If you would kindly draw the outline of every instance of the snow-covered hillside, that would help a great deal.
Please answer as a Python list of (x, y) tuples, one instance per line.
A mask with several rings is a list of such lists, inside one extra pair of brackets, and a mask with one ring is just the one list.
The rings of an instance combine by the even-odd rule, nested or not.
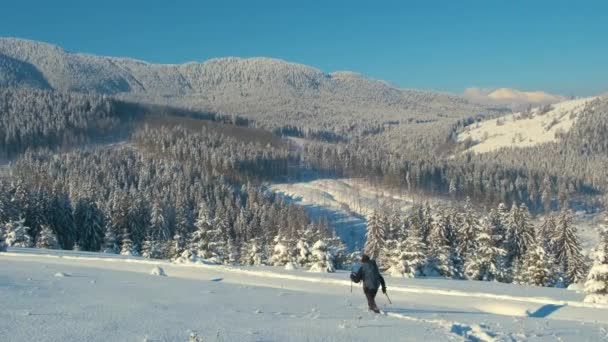
[[(415, 202), (421, 203), (425, 201), (447, 205), (461, 205), (461, 203), (452, 203), (444, 198), (432, 198), (426, 197), (419, 199), (404, 193), (397, 193), (373, 187), (361, 179), (343, 178), (321, 178), (291, 183), (280, 183), (272, 184), (269, 189), (284, 196), (294, 203), (304, 206), (308, 213), (314, 218), (325, 217), (350, 250), (362, 247), (365, 243), (366, 225), (366, 218), (375, 210), (381, 210), (385, 208), (397, 208), (406, 214)], [(598, 235), (597, 228), (604, 218), (604, 214), (588, 214), (582, 211), (575, 213), (574, 220), (584, 252), (587, 253), (598, 244)], [(535, 218), (535, 224), (542, 222), (543, 216)]]
[(326, 73), (312, 67), (270, 58), (220, 58), (207, 61), (173, 65), (148, 63), (127, 58), (115, 58), (68, 52), (54, 45), (28, 40), (9, 38), (0, 38), (0, 85), (13, 86), (29, 86), (62, 91), (93, 92), (116, 95), (129, 100), (158, 103), (217, 113), (246, 116), (260, 121), (281, 119), (311, 125), (311, 115), (333, 123), (352, 122), (359, 118), (375, 119), (381, 122), (385, 120), (405, 120), (412, 117), (426, 117), (438, 115), (445, 117), (461, 117), (489, 111), (485, 106), (472, 103), (462, 97), (443, 93), (398, 88), (381, 81), (373, 80), (351, 72)]
[[(392, 306), (380, 294), (378, 301), (385, 314), (377, 315), (367, 313), (360, 285), (355, 285), (351, 294), (347, 273), (321, 274), (285, 270), (268, 267), (252, 268), (177, 264), (133, 258), (115, 258), (100, 254), (14, 249), (0, 255), (0, 335), (10, 341), (186, 341), (193, 330), (205, 341), (415, 341), (596, 341), (608, 338), (608, 307), (582, 303), (583, 294), (562, 289), (528, 287), (495, 283), (430, 279), (387, 279)], [(159, 267), (166, 276), (152, 275)]]
[(570, 129), (577, 118), (578, 114), (582, 112), (586, 104), (596, 98), (592, 97), (566, 101), (554, 104), (545, 112), (542, 107), (534, 108), (527, 116), (522, 112), (486, 121), (468, 127), (458, 135), (458, 141), (472, 140), (473, 144), (468, 150), (478, 153), (484, 153), (507, 147), (527, 147), (556, 140), (556, 132), (566, 132)]
[(270, 190), (285, 196), (295, 203), (304, 206), (312, 216), (318, 218), (323, 216), (327, 218), (331, 226), (335, 228), (337, 233), (349, 248), (361, 247), (365, 244), (366, 224), (366, 218), (375, 210), (385, 208), (395, 208), (405, 212), (412, 206), (414, 199), (404, 195), (381, 190), (371, 186), (361, 179), (339, 178), (322, 178), (305, 181), (274, 184), (270, 186)]

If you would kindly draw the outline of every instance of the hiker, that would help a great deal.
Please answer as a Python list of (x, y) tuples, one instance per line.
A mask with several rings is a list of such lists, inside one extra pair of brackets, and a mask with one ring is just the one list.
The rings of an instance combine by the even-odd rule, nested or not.
[(353, 282), (358, 283), (363, 280), (363, 290), (367, 299), (369, 310), (379, 314), (380, 312), (375, 302), (375, 297), (381, 284), (382, 288), (382, 292), (386, 295), (386, 286), (384, 278), (380, 274), (376, 262), (364, 253), (361, 259), (361, 265), (357, 272), (351, 272), (350, 278)]

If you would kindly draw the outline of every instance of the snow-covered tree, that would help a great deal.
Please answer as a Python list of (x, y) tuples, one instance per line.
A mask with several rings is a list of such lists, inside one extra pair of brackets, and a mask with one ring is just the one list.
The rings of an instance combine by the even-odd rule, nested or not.
[(522, 262), (527, 249), (533, 244), (535, 234), (528, 208), (523, 204), (519, 207), (514, 203), (506, 220), (506, 236), (504, 242), (504, 248), (507, 254), (506, 257), (506, 267), (513, 267), (515, 258)]
[(32, 239), (27, 232), (29, 228), (24, 225), (25, 219), (21, 219), (16, 221), (12, 221), (5, 224), (6, 236), (5, 241), (9, 247), (32, 247)]
[(148, 234), (144, 240), (144, 241), (141, 248), (141, 255), (146, 258), (158, 258), (159, 256), (157, 242), (155, 241)]
[(102, 249), (103, 253), (107, 253), (114, 254), (118, 253), (119, 249), (117, 241), (117, 237), (111, 225), (107, 223), (103, 242)]
[(38, 235), (36, 242), (36, 248), (53, 249), (60, 249), (60, 247), (55, 234), (48, 225), (42, 225), (41, 229)]
[(251, 239), (251, 240), (244, 244), (243, 249), (241, 253), (241, 264), (246, 265), (262, 265), (264, 261), (264, 255), (263, 250), (260, 239), (256, 238)]
[(581, 251), (580, 243), (577, 234), (577, 229), (572, 223), (572, 214), (567, 210), (560, 213), (556, 225), (556, 231), (551, 244), (555, 252), (555, 261), (559, 271), (563, 276), (566, 286), (570, 284), (582, 281), (585, 277), (587, 269), (584, 256)]
[(434, 217), (433, 222), (429, 236), (428, 253), (428, 265), (424, 274), (447, 277), (453, 277), (456, 273), (453, 267), (451, 260), (452, 243), (453, 235), (451, 223), (448, 214), (445, 210), (440, 210)]
[(293, 261), (292, 255), (289, 249), (288, 243), (286, 239), (281, 237), (277, 236), (271, 257), (270, 256), (269, 263), (273, 266), (284, 266)]
[(424, 271), (427, 261), (427, 247), (423, 241), (421, 235), (422, 233), (418, 224), (414, 224), (409, 228), (408, 236), (404, 242), (403, 251), (401, 255), (404, 266), (404, 276), (409, 277), (416, 277), (424, 275)]
[(314, 272), (335, 272), (333, 257), (326, 242), (322, 240), (319, 240), (313, 245), (312, 250), (312, 255), (311, 266), (309, 271)]
[(396, 277), (404, 276), (406, 271), (404, 261), (404, 252), (403, 248), (404, 244), (402, 241), (396, 240), (389, 240), (385, 242), (385, 247), (381, 256), (381, 264), (378, 266), (381, 270), (391, 276)]
[(366, 236), (367, 238), (366, 243), (364, 249), (365, 253), (373, 259), (378, 258), (381, 252), (384, 242), (385, 228), (382, 221), (377, 212), (375, 210), (369, 218), (367, 224), (367, 232)]
[(203, 202), (199, 206), (197, 219), (195, 222), (195, 231), (191, 235), (189, 241), (190, 249), (201, 258), (212, 258), (212, 252), (209, 245), (211, 241), (213, 229), (212, 227), (213, 221), (210, 216), (207, 205)]
[(525, 284), (537, 286), (547, 286), (552, 283), (553, 277), (546, 253), (541, 243), (537, 243), (530, 247), (527, 252), (523, 263), (523, 267), (521, 279)]
[(7, 245), (5, 241), (6, 236), (5, 233), (5, 228), (3, 224), (0, 224), (0, 252), (6, 252), (7, 249)]
[(139, 254), (133, 243), (131, 239), (131, 235), (127, 228), (125, 230), (122, 235), (122, 240), (120, 254), (126, 256), (138, 256)]
[(459, 224), (460, 224), (457, 228), (458, 239), (459, 247), (459, 251), (461, 255), (467, 259), (469, 258), (469, 253), (470, 249), (474, 248), (475, 242), (475, 236), (477, 231), (479, 231), (479, 219), (472, 206), (471, 202), (469, 198), (467, 198), (464, 207)]
[(592, 267), (590, 270), (585, 283), (584, 288), (587, 295), (584, 300), (585, 302), (594, 303), (608, 304), (608, 231), (604, 227), (600, 233), (600, 242), (593, 252), (594, 262)]
[(468, 278), (474, 280), (495, 281), (503, 278), (501, 266), (501, 258), (506, 254), (505, 251), (495, 245), (492, 226), (488, 220), (481, 220), (479, 229), (476, 234), (474, 246), (470, 255), (466, 262), (465, 271)]

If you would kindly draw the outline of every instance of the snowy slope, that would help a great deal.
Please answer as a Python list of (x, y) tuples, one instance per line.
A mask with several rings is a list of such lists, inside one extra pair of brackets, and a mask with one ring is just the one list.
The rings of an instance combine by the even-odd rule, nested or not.
[(305, 207), (311, 216), (317, 218), (323, 216), (327, 218), (331, 226), (335, 228), (338, 235), (352, 251), (356, 246), (361, 247), (365, 244), (366, 219), (373, 211), (384, 207), (395, 208), (405, 211), (411, 207), (414, 200), (408, 196), (379, 190), (359, 179), (341, 178), (321, 178), (302, 182), (272, 184), (269, 189), (284, 196), (293, 202)]
[(552, 109), (545, 113), (539, 108), (532, 109), (530, 118), (521, 118), (523, 113), (517, 113), (496, 119), (488, 120), (468, 127), (457, 136), (459, 141), (471, 139), (475, 144), (467, 150), (479, 153), (491, 152), (504, 147), (525, 147), (555, 141), (557, 132), (567, 132), (576, 120), (578, 114), (584, 109), (586, 104), (596, 98), (592, 97), (561, 102), (552, 105)]
[[(186, 341), (190, 330), (195, 330), (207, 341), (416, 341), (422, 340), (443, 341), (595, 341), (608, 338), (608, 308), (582, 303), (583, 295), (569, 290), (527, 287), (493, 283), (428, 279), (387, 279), (393, 305), (388, 305), (384, 297), (377, 298), (386, 315), (367, 314), (359, 285), (351, 292), (346, 273), (322, 274), (281, 270), (269, 267), (246, 268), (200, 265), (186, 265), (135, 258), (128, 259), (81, 253), (55, 252), (51, 255), (35, 254), (36, 250), (20, 249), (0, 254), (0, 336), (8, 336), (10, 341)], [(167, 273), (165, 277), (149, 275), (150, 271), (158, 265)]]

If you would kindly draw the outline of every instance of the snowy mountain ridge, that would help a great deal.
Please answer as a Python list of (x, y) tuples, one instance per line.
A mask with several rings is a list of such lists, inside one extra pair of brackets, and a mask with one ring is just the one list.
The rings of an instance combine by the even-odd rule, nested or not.
[(459, 117), (488, 111), (485, 106), (472, 103), (462, 97), (438, 92), (396, 88), (383, 81), (372, 80), (352, 72), (325, 73), (312, 67), (271, 58), (216, 58), (201, 63), (193, 62), (182, 64), (153, 64), (129, 58), (105, 57), (79, 53), (72, 53), (50, 44), (14, 38), (0, 38), (0, 86), (25, 86), (62, 91), (91, 92), (114, 95), (129, 100), (178, 106), (213, 112), (245, 115), (261, 121), (270, 121), (278, 116), (292, 122), (310, 122), (310, 116), (320, 116), (330, 121), (340, 121), (361, 118), (372, 118), (382, 120), (443, 114)]

